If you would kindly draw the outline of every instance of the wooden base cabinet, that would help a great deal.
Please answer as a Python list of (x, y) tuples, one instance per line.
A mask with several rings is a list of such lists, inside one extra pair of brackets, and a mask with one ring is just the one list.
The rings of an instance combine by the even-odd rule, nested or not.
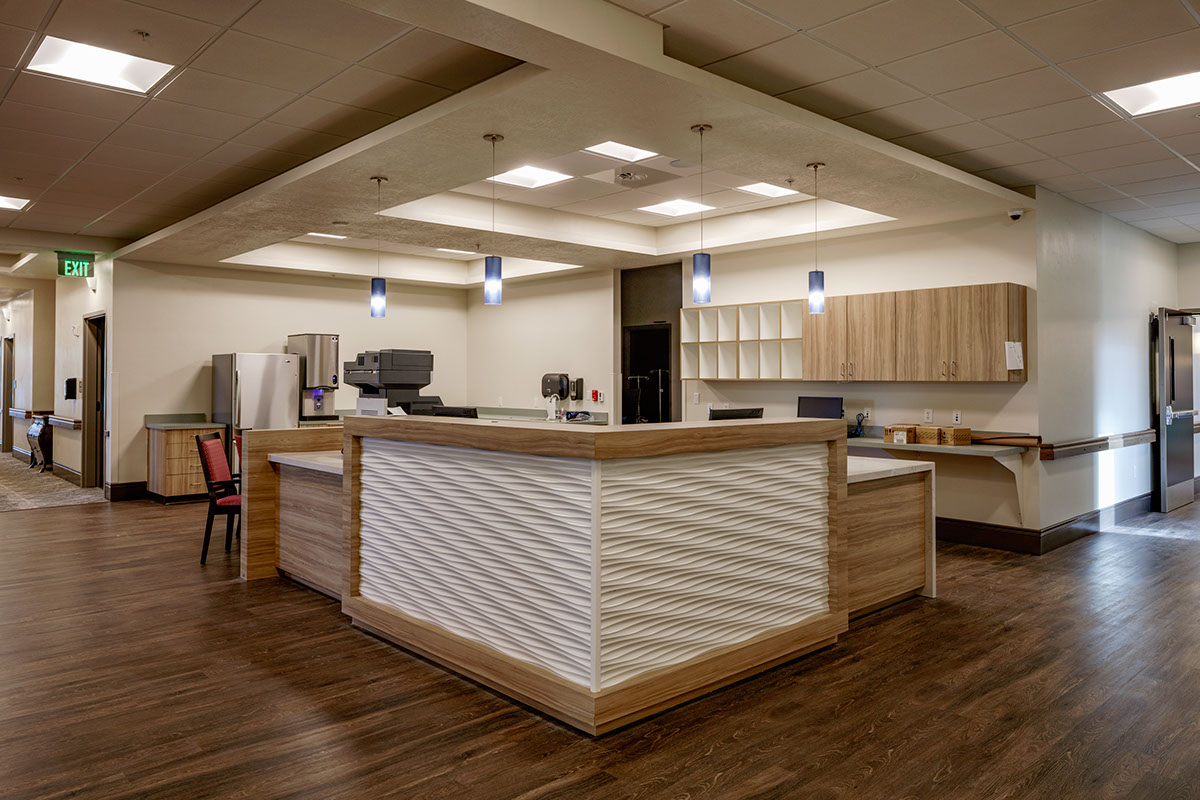
[(174, 500), (191, 499), (206, 496), (207, 490), (194, 436), (217, 432), (224, 436), (225, 426), (198, 426), (194, 428), (165, 430), (152, 428), (148, 430), (148, 469), (147, 490), (153, 498), (163, 502)]

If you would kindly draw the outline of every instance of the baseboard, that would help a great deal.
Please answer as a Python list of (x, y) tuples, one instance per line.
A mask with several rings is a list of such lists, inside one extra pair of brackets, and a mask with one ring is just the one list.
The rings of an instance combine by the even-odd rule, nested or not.
[(1039, 530), (997, 525), (989, 523), (937, 517), (937, 536), (939, 540), (1022, 553), (1042, 555), (1077, 540), (1150, 511), (1151, 495), (1147, 493)]
[(59, 477), (75, 486), (82, 487), (82, 477), (80, 472), (73, 469), (58, 462), (53, 462), (53, 472)]
[(105, 483), (105, 498), (113, 502), (117, 502), (144, 499), (148, 496), (146, 481), (136, 481), (138, 482)]
[(208, 501), (208, 494), (198, 494), (175, 496), (166, 496), (153, 492), (146, 491), (145, 496), (149, 499), (157, 503), (164, 505)]
[(11, 453), (14, 458), (28, 462), (31, 454), (29, 450), (21, 448), (17, 445), (13, 445)]

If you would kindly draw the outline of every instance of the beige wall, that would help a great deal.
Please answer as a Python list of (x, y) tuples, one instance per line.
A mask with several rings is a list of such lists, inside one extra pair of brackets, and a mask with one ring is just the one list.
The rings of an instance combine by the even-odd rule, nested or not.
[[(58, 278), (55, 284), (54, 392), (53, 407), (55, 414), (75, 419), (82, 419), (83, 375), (83, 316), (110, 311), (112, 300), (112, 261), (107, 259), (98, 259), (95, 265), (95, 278), (91, 280), (63, 277)], [(82, 465), (82, 431), (54, 428), (54, 462), (79, 472)], [(80, 378), (80, 386), (76, 400), (64, 399), (62, 390), (65, 380), (71, 377)], [(106, 337), (111, 344), (113, 315), (106, 313)]]
[[(53, 376), (55, 309), (55, 281), (0, 277), (0, 286), (24, 292), (5, 303), (7, 314), (0, 314), (0, 338), (14, 335), (14, 375), (16, 384), (13, 397), (14, 407), (36, 410), (49, 410), (53, 408)], [(27, 450), (25, 435), (29, 423), (23, 420), (13, 420), (14, 445)]]
[[(1149, 314), (1161, 306), (1176, 307), (1184, 277), (1179, 274), (1177, 245), (1039, 188), (1038, 311), (1040, 378), (1038, 412), (1045, 441), (1054, 442), (1134, 431), (1149, 427)], [(1146, 445), (1040, 464), (1041, 524), (1046, 527), (1151, 491), (1150, 447)]]
[[(284, 352), (288, 333), (340, 333), (340, 360), (352, 360), (359, 351), (394, 347), (432, 350), (435, 357), (433, 382), (426, 393), (441, 395), (446, 403), (464, 403), (467, 396), (466, 298), (464, 290), (390, 285), (386, 318), (371, 319), (368, 307), (369, 283), (234, 270), (218, 270), (119, 261), (115, 264), (113, 309), (116, 320), (112, 352), (110, 386), (118, 395), (116, 418), (110, 426), (116, 450), (116, 482), (145, 481), (147, 460), (144, 414), (211, 411), (211, 354), (234, 352)], [(349, 387), (336, 391), (335, 408), (354, 408), (358, 390)]]
[[(994, 282), (1011, 282), (1030, 286), (1028, 382), (1024, 384), (960, 384), (683, 381), (684, 420), (707, 419), (707, 406), (762, 407), (768, 417), (795, 417), (798, 395), (842, 396), (848, 420), (869, 406), (872, 425), (920, 421), (926, 408), (933, 408), (935, 424), (951, 424), (954, 409), (962, 412), (962, 424), (981, 430), (1038, 432), (1036, 336), (1036, 214), (1029, 212), (1021, 222), (991, 218), (821, 241), (818, 252), (830, 296)], [(811, 244), (713, 255), (712, 263), (713, 305), (735, 304), (807, 297), (808, 273), (814, 263)], [(989, 460), (956, 457), (939, 461), (939, 515), (1016, 526), (1022, 525), (1013, 475)], [(684, 264), (685, 306), (691, 306), (690, 261)], [(969, 484), (969, 492), (957, 487)]]
[[(566, 372), (573, 379), (584, 378), (586, 401), (564, 403), (562, 407), (577, 410), (611, 411), (614, 396), (613, 321), (614, 288), (618, 273), (607, 271), (573, 272), (539, 280), (505, 282), (502, 306), (484, 306), (480, 289), (468, 291), (467, 334), (469, 358), (466, 405), (544, 408), (540, 386), (543, 373)], [(604, 402), (594, 403), (589, 399), (593, 388), (604, 393)]]

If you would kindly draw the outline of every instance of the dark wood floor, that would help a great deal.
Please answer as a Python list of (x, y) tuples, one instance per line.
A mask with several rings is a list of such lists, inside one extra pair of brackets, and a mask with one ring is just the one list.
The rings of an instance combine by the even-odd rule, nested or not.
[(129, 503), (0, 513), (0, 796), (7, 798), (255, 798), (521, 800), (636, 798), (747, 800), (751, 798), (956, 798), (1200, 798), (1200, 511), (1186, 510), (1086, 539), (1039, 558), (957, 546), (940, 549), (940, 599), (913, 601), (866, 618), (836, 646), (609, 736), (593, 741), (350, 627), (331, 600), (282, 580), (240, 584), (234, 559), (217, 551), (204, 569), (198, 564), (203, 508)]

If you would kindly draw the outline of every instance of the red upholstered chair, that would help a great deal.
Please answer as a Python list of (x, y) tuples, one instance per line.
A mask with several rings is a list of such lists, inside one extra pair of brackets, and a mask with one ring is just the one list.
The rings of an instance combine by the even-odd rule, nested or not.
[(209, 505), (201, 561), (201, 565), (205, 564), (215, 515), (221, 514), (227, 516), (225, 551), (231, 550), (235, 521), (237, 517), (237, 530), (240, 537), (240, 523), (241, 497), (237, 482), (231, 474), (220, 433), (196, 435), (196, 440), (210, 501)]

